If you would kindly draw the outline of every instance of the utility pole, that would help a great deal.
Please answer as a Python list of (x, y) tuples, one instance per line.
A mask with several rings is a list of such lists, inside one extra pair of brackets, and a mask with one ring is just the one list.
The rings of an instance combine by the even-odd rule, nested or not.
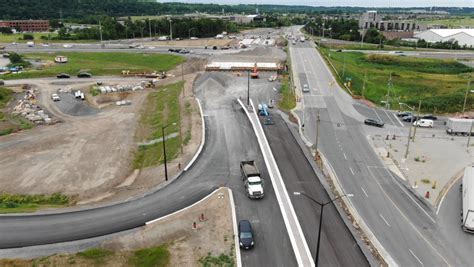
[(392, 86), (392, 72), (390, 72), (389, 77), (388, 83), (387, 86), (387, 91), (386, 104), (386, 108), (387, 110), (390, 109), (390, 102), (389, 104), (390, 98), (389, 100), (390, 96), (390, 90)]
[(149, 32), (150, 42), (152, 38), (151, 25), (151, 21), (149, 18), (148, 20), (149, 24), (148, 22), (149, 26)]
[(470, 131), (468, 136), (467, 147), (469, 150), (469, 147), (471, 135), (473, 128), (473, 124), (474, 120), (471, 120), (471, 124)]
[(101, 46), (103, 41), (102, 32), (101, 22), (99, 19), (99, 30), (100, 38)]
[(317, 117), (316, 130), (315, 148), (315, 158), (317, 157), (318, 153), (318, 145), (319, 133), (320, 117), (320, 110), (318, 109)]
[(172, 20), (171, 19), (169, 20), (170, 24), (170, 40), (174, 39), (173, 38), (172, 35), (173, 37), (172, 30)]
[[(415, 116), (420, 117), (421, 99), (419, 102), (417, 114), (417, 115)], [(417, 127), (415, 127), (414, 130), (413, 138), (413, 142), (415, 141), (416, 131)]]
[(367, 70), (365, 70), (363, 83), (362, 92), (362, 97), (364, 98), (365, 87), (366, 83), (367, 75)]
[(183, 87), (183, 99), (185, 96), (185, 90), (184, 75), (184, 62), (181, 66), (181, 72)]
[(413, 125), (413, 118), (410, 122), (409, 132), (407, 138), (407, 145), (405, 154), (404, 158), (407, 159), (408, 154), (409, 150), (410, 140), (411, 136), (411, 132)]
[(469, 92), (471, 80), (471, 78), (469, 78), (466, 90), (465, 95), (463, 106), (462, 113), (466, 112), (465, 111), (466, 104), (467, 100), (467, 97)]

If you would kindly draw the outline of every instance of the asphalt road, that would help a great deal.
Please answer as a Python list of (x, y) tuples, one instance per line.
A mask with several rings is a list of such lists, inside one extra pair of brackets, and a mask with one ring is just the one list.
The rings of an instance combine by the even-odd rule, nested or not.
[[(254, 250), (242, 252), (243, 266), (295, 266), (295, 259), (271, 184), (267, 182), (265, 199), (255, 202), (246, 197), (240, 175), (239, 164), (241, 160), (256, 159), (265, 179), (268, 175), (254, 134), (249, 122), (235, 100), (237, 96), (230, 92), (226, 98), (225, 90), (214, 90), (218, 94), (209, 93), (210, 89), (207, 85), (196, 89), (196, 94), (202, 99), (206, 123), (206, 142), (201, 155), (191, 169), (164, 187), (144, 197), (131, 201), (94, 209), (65, 213), (38, 215), (8, 215), (0, 216), (0, 248), (12, 248), (77, 240), (110, 234), (141, 226), (146, 222), (171, 213), (194, 203), (210, 193), (219, 186), (228, 186), (233, 190), (236, 204), (237, 219), (249, 219), (253, 224), (256, 236), (256, 246)], [(219, 103), (213, 101), (220, 98)]]
[[(279, 114), (273, 117), (275, 124), (263, 127), (285, 183), (286, 188), (292, 198), (292, 202), (294, 207), (312, 255), (315, 255), (318, 231), (319, 219), (321, 215), (321, 211), (320, 207), (301, 195), (296, 197), (293, 192), (304, 192), (321, 202), (326, 202), (330, 200), (328, 195), (302, 151), (290, 131), (287, 125)], [(319, 261), (320, 266), (369, 266), (368, 262), (351, 233), (344, 223), (340, 215), (334, 205), (327, 205), (324, 209), (320, 252)]]
[[(451, 265), (458, 261), (457, 254), (440, 238), (438, 225), (436, 216), (433, 211), (408, 191), (400, 180), (384, 166), (369, 144), (367, 136), (367, 127), (362, 123), (365, 116), (361, 115), (353, 106), (354, 102), (346, 93), (336, 86), (330, 86), (333, 79), (332, 75), (317, 51), (306, 42), (291, 46), (291, 56), (297, 73), (303, 72), (307, 73), (309, 86), (318, 90), (304, 95), (303, 105), (304, 109), (299, 113), (304, 119), (306, 136), (313, 144), (316, 136), (315, 131), (318, 111), (320, 115), (319, 148), (328, 159), (340, 181), (345, 192), (356, 194), (350, 200), (378, 240), (393, 259), (395, 263), (401, 266), (442, 266)], [(382, 131), (400, 131), (406, 135), (406, 129), (401, 129), (389, 124)], [(390, 116), (389, 114), (375, 109), (373, 115)]]

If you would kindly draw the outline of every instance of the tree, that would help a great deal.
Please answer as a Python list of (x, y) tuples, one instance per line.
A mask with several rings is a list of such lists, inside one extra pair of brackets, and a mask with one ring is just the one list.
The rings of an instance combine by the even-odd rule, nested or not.
[(23, 40), (34, 40), (34, 36), (31, 34), (23, 34)]

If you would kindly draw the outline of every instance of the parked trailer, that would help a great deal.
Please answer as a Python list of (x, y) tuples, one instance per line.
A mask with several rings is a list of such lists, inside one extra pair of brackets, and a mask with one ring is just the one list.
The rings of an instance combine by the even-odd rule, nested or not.
[(461, 184), (462, 200), (461, 224), (463, 230), (470, 233), (474, 233), (474, 166), (469, 166), (465, 168), (463, 179)]
[(453, 118), (449, 118), (447, 121), (446, 126), (447, 124), (446, 132), (451, 135), (469, 135), (472, 131), (472, 125), (474, 120), (472, 119)]

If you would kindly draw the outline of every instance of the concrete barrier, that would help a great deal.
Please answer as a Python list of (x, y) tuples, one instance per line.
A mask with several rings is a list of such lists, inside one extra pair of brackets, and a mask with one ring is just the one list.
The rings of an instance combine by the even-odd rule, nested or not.
[(200, 101), (197, 97), (196, 99), (198, 105), (201, 117), (202, 125), (202, 136), (200, 145), (197, 151), (191, 160), (186, 166), (184, 169), (184, 171), (188, 171), (188, 170), (193, 164), (196, 160), (202, 151), (205, 141), (205, 122), (203, 114), (202, 106)]

